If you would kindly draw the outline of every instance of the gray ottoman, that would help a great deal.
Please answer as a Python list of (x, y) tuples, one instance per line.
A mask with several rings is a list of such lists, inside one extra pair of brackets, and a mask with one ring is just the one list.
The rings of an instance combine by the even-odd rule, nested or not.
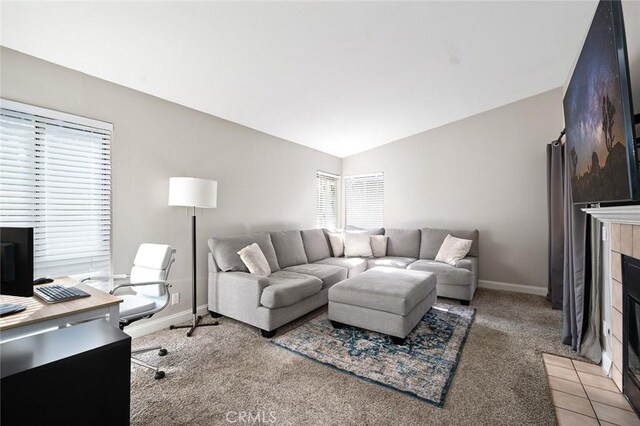
[(395, 344), (404, 344), (404, 340), (435, 302), (437, 280), (435, 274), (429, 272), (388, 267), (376, 267), (336, 284), (329, 289), (328, 318), (337, 329), (346, 324), (390, 335)]

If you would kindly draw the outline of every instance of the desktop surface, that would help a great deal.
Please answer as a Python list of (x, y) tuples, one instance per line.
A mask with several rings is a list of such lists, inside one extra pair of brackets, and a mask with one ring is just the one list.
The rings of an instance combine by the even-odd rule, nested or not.
[(14, 328), (70, 315), (72, 313), (79, 313), (94, 310), (98, 308), (107, 307), (117, 305), (122, 302), (122, 299), (88, 285), (80, 283), (70, 278), (66, 277), (57, 279), (51, 284), (70, 286), (74, 286), (90, 295), (91, 296), (59, 303), (50, 304), (33, 297), (27, 297), (0, 295), (0, 303), (9, 303), (25, 305), (27, 306), (26, 310), (18, 313), (0, 318), (0, 332)]

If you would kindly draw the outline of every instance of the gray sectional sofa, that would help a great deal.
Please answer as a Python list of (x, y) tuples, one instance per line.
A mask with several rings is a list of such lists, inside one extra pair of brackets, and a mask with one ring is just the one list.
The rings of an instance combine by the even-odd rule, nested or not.
[[(209, 239), (208, 308), (214, 318), (223, 315), (260, 328), (264, 337), (272, 337), (279, 327), (311, 311), (328, 303), (328, 289), (335, 284), (377, 266), (383, 266), (436, 273), (437, 279), (437, 296), (460, 299), (463, 304), (469, 304), (477, 287), (478, 279), (479, 236), (478, 230), (418, 229), (390, 229), (370, 231), (370, 233), (388, 235), (387, 256), (376, 258), (344, 257), (334, 257), (326, 230), (319, 229), (266, 232), (233, 237), (217, 237)], [(434, 260), (447, 234), (474, 241), (468, 255), (454, 266)], [(257, 243), (268, 261), (272, 274), (268, 277), (250, 274), (237, 252), (252, 243)]]

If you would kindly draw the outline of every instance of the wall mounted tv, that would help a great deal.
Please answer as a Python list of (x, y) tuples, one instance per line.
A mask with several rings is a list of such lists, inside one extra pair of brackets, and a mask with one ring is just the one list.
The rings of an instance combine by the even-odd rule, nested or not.
[(563, 101), (566, 131), (566, 154), (568, 170), (571, 181), (571, 192), (574, 203), (627, 203), (640, 201), (638, 182), (638, 154), (635, 144), (633, 109), (622, 6), (620, 1), (601, 0), (598, 5)]

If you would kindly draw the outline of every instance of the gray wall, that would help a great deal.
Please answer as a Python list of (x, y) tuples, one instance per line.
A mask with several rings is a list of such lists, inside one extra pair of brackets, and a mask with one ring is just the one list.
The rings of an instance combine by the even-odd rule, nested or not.
[(163, 316), (190, 308), (191, 251), (190, 240), (191, 223), (184, 207), (167, 207), (168, 179), (172, 176), (193, 176), (218, 180), (218, 208), (200, 211), (198, 218), (198, 304), (206, 304), (206, 241), (210, 236), (276, 229), (315, 227), (315, 174), (317, 169), (341, 174), (341, 159), (179, 105), (114, 84), (5, 48), (0, 49), (0, 94), (3, 98), (113, 123), (114, 131), (112, 146), (113, 185), (112, 210), (113, 231), (112, 238), (114, 271), (119, 273), (128, 272), (138, 245), (143, 242), (157, 242), (170, 244), (178, 250), (177, 260), (171, 272), (171, 281), (181, 294), (181, 303), (164, 310)]
[(486, 112), (343, 159), (343, 176), (384, 171), (385, 186), (384, 227), (433, 227), (476, 228), (480, 230), (480, 279), (484, 280), (543, 287), (547, 285), (547, 237), (546, 162), (545, 145), (557, 137), (562, 127), (562, 107), (561, 90), (557, 89)]

